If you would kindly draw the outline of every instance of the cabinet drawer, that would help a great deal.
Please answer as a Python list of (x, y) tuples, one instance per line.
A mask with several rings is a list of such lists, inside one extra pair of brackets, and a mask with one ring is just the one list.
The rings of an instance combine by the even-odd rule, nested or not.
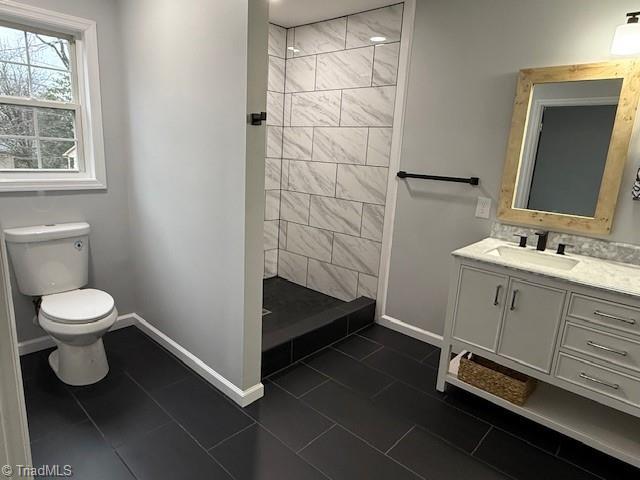
[(578, 319), (592, 323), (606, 326), (617, 330), (640, 335), (640, 310), (629, 306), (585, 296), (574, 294), (571, 297), (571, 301), (568, 314), (569, 317)]
[(582, 359), (560, 353), (556, 373), (556, 377), (589, 390), (619, 401), (636, 406), (640, 406), (640, 380), (631, 376), (617, 372), (608, 368), (602, 367)]
[(609, 362), (616, 365), (640, 372), (640, 342), (634, 341), (590, 328), (577, 325), (567, 322), (562, 344), (564, 348)]

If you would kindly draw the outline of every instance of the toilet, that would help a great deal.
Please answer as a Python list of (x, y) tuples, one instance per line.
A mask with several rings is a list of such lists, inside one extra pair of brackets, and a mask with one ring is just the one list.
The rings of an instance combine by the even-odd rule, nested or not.
[(7, 229), (3, 232), (20, 292), (25, 295), (39, 298), (38, 323), (53, 339), (57, 347), (49, 356), (49, 364), (60, 380), (69, 385), (79, 386), (96, 383), (107, 375), (109, 367), (101, 337), (112, 327), (118, 315), (113, 298), (106, 292), (84, 287), (88, 282), (88, 258), (90, 225), (84, 222)]

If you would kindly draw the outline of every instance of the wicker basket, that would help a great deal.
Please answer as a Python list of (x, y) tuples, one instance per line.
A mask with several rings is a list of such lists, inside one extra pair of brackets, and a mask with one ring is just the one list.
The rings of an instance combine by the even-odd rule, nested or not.
[(475, 355), (468, 354), (461, 357), (458, 374), (458, 378), (463, 381), (517, 405), (522, 406), (536, 387), (536, 380), (526, 375), (495, 363), (491, 361)]

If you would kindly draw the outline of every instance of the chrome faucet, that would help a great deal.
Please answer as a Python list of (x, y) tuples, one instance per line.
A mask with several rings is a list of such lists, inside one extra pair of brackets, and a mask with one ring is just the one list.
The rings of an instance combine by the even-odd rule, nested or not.
[(535, 232), (538, 237), (538, 239), (536, 249), (539, 251), (545, 251), (546, 249), (548, 238), (549, 232), (547, 231), (538, 231), (540, 232)]

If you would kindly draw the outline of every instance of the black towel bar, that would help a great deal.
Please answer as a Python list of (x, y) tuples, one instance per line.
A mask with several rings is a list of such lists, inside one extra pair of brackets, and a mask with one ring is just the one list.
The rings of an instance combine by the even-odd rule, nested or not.
[(429, 175), (410, 173), (403, 171), (399, 171), (396, 175), (400, 178), (414, 178), (432, 180), (453, 182), (460, 183), (465, 183), (476, 186), (479, 184), (479, 178), (477, 177), (464, 178), (460, 177), (439, 176), (433, 175)]

